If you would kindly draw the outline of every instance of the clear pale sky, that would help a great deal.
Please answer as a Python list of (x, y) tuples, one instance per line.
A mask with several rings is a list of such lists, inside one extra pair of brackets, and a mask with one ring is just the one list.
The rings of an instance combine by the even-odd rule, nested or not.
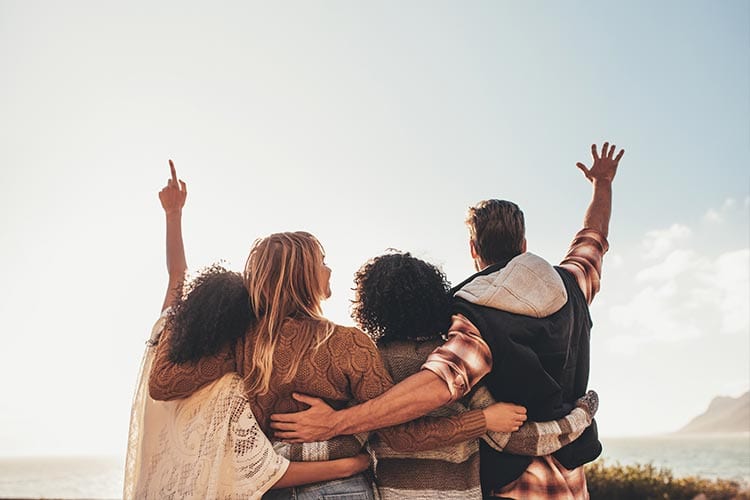
[(328, 317), (347, 325), (352, 274), (367, 259), (393, 246), (439, 264), (455, 284), (473, 272), (463, 220), (468, 206), (489, 196), (514, 200), (525, 210), (530, 250), (556, 263), (562, 257), (590, 199), (590, 187), (574, 164), (590, 161), (589, 144), (609, 140), (627, 150), (615, 183), (614, 210), (601, 292), (593, 307), (591, 387), (600, 393), (599, 431), (605, 436), (658, 434), (675, 430), (704, 409), (715, 395), (740, 395), (750, 385), (749, 295), (750, 229), (750, 5), (747, 1), (515, 2), (190, 2), (0, 1), (0, 365), (0, 455), (123, 453), (131, 399), (145, 341), (160, 307), (166, 284), (163, 215), (156, 195), (168, 177), (167, 158), (173, 158), (189, 190), (184, 226), (189, 265), (194, 270), (220, 259), (240, 270), (253, 239), (276, 231), (306, 229), (322, 239), (333, 271), (333, 298), (325, 304)]

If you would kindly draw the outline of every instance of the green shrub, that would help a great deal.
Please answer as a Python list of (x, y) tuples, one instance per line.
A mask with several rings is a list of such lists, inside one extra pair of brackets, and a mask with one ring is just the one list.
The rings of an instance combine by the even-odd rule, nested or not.
[(607, 464), (600, 460), (586, 466), (586, 478), (592, 500), (647, 500), (652, 499), (667, 500), (692, 500), (702, 494), (709, 500), (750, 500), (748, 490), (735, 481), (725, 480), (712, 480), (696, 477), (674, 477), (671, 471), (665, 468), (658, 468), (651, 464), (622, 465), (618, 462), (613, 465)]

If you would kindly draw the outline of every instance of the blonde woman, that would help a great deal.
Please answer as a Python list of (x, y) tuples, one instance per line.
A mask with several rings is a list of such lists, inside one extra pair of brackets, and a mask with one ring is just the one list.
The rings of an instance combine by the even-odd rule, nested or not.
[[(255, 242), (246, 263), (244, 275), (254, 319), (234, 342), (194, 362), (178, 363), (170, 354), (170, 345), (176, 341), (168, 328), (158, 347), (149, 382), (150, 396), (160, 400), (183, 398), (225, 374), (236, 371), (242, 379), (245, 393), (262, 430), (270, 433), (270, 414), (298, 411), (306, 407), (293, 397), (298, 392), (320, 397), (337, 409), (376, 397), (391, 387), (393, 383), (372, 340), (358, 329), (334, 324), (322, 316), (321, 302), (331, 295), (329, 283), (330, 273), (322, 246), (314, 236), (305, 232), (275, 233)], [(483, 410), (473, 410), (454, 417), (435, 419), (425, 418), (396, 427), (379, 431), (380, 439), (396, 450), (419, 450), (475, 439), (489, 430), (507, 432), (518, 429), (526, 418), (522, 407), (500, 403)], [(339, 436), (324, 442), (304, 444), (279, 443), (277, 449), (292, 461), (325, 460), (357, 456), (367, 436)], [(338, 498), (373, 499), (369, 478), (361, 474), (350, 478), (271, 493), (270, 498), (316, 499), (335, 494)]]
[(209, 355), (232, 337), (232, 324), (249, 321), (248, 297), (241, 276), (215, 266), (202, 272), (188, 287), (189, 293), (182, 293), (186, 264), (181, 231), (181, 214), (187, 195), (185, 182), (178, 181), (174, 167), (170, 161), (172, 177), (159, 195), (167, 220), (167, 260), (169, 284), (162, 308), (164, 312), (155, 326), (144, 357), (132, 408), (123, 495), (124, 499), (173, 498), (227, 498), (258, 499), (270, 488), (280, 488), (347, 477), (365, 470), (369, 464), (369, 456), (362, 455), (322, 462), (292, 463), (276, 453), (259, 426), (251, 410), (240, 379), (236, 373), (229, 373), (215, 380), (184, 400), (169, 402), (153, 401), (147, 394), (148, 377), (160, 336), (166, 323), (180, 341), (172, 344), (173, 354), (184, 360)]

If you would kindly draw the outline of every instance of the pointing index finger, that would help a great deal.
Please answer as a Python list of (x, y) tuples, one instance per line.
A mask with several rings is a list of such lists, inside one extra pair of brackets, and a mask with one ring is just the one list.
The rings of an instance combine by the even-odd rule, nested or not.
[(170, 158), (169, 162), (171, 173), (172, 180), (177, 186), (177, 176), (175, 167), (173, 162)]

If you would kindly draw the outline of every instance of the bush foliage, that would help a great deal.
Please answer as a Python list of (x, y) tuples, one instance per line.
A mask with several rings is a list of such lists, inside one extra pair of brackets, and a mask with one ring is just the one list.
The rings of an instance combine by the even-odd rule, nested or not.
[(712, 480), (696, 477), (675, 477), (669, 469), (656, 467), (651, 464), (622, 465), (618, 463), (608, 464), (601, 460), (586, 466), (586, 477), (590, 494), (592, 500), (647, 500), (651, 499), (688, 500), (698, 499), (715, 500), (750, 500), (748, 490), (739, 483), (731, 480)]

